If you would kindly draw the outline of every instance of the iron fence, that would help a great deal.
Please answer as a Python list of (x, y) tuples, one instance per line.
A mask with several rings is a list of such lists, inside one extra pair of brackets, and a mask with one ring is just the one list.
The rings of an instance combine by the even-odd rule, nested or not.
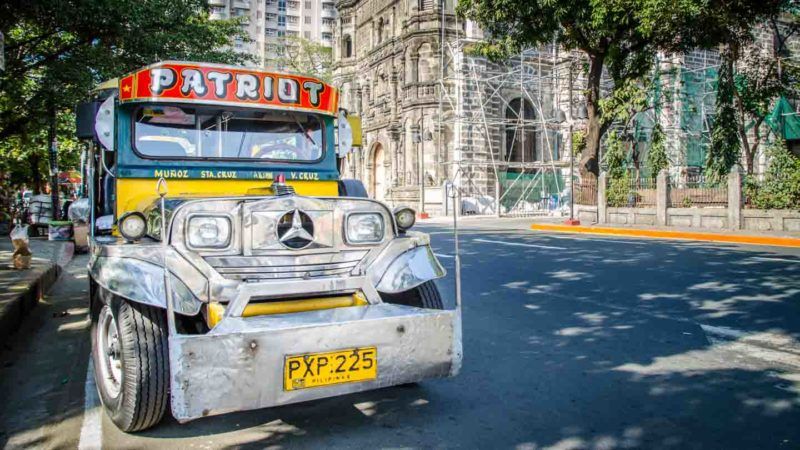
[(697, 207), (701, 208), (710, 207), (727, 207), (728, 201), (727, 183), (725, 181), (719, 182), (713, 182), (702, 175), (684, 175), (670, 178), (669, 202), (669, 206), (675, 208), (686, 208)]
[(574, 191), (575, 199), (575, 204), (589, 206), (597, 206), (597, 185), (595, 181), (582, 181), (576, 183)]
[(606, 193), (608, 206), (615, 207), (652, 208), (656, 206), (657, 190), (656, 178), (627, 178), (609, 179)]

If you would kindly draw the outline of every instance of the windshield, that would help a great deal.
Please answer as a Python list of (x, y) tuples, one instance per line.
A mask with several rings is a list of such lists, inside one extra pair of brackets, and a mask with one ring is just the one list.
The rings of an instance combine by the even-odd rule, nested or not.
[(291, 112), (239, 110), (212, 108), (199, 108), (172, 106), (148, 106), (137, 109), (134, 134), (136, 150), (144, 156), (160, 158), (192, 159), (196, 158), (253, 159), (306, 162), (319, 161), (322, 157), (323, 134), (320, 120), (312, 114)]

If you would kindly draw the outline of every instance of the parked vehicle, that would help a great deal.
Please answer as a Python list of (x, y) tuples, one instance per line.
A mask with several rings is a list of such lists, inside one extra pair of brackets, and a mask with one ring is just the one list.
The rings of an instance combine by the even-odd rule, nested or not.
[(434, 281), (446, 273), (432, 252), (427, 235), (412, 231), (416, 212), (407, 208), (392, 210), (383, 203), (367, 198), (359, 180), (339, 180), (338, 159), (350, 151), (351, 141), (361, 141), (345, 112), (338, 109), (338, 90), (314, 78), (201, 63), (165, 62), (149, 66), (98, 87), (91, 102), (78, 106), (78, 135), (89, 142), (85, 179), (88, 183), (91, 261), (89, 265), (93, 360), (99, 395), (112, 421), (123, 431), (142, 430), (156, 425), (168, 409), (181, 422), (216, 414), (287, 404), (458, 374), (462, 358), (460, 301), (446, 302)]

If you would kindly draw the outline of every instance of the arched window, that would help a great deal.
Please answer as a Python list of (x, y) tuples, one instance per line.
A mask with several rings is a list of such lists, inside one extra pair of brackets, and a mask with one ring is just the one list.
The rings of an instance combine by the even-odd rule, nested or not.
[(384, 19), (381, 17), (378, 22), (377, 33), (377, 41), (379, 45), (383, 40), (383, 37)]
[(417, 81), (422, 82), (431, 81), (433, 78), (431, 63), (433, 54), (431, 45), (428, 43), (424, 43), (418, 48), (417, 52), (419, 59), (417, 63), (418, 64), (417, 77), (418, 77)]
[(506, 130), (505, 157), (508, 162), (521, 162), (525, 163), (537, 161), (538, 157), (536, 150), (538, 137), (534, 125), (531, 121), (536, 119), (535, 111), (531, 103), (527, 100), (517, 98), (510, 101), (506, 110)]
[(353, 56), (352, 53), (352, 39), (350, 35), (344, 35), (343, 39), (342, 40), (342, 57), (345, 58), (349, 58)]

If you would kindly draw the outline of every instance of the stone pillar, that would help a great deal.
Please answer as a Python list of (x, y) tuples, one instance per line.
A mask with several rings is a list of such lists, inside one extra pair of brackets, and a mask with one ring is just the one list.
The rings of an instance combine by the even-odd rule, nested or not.
[(669, 195), (669, 185), (668, 180), (669, 175), (667, 169), (663, 169), (657, 174), (656, 195), (656, 225), (663, 226), (667, 226), (667, 211)]
[(597, 207), (598, 223), (602, 224), (607, 223), (607, 212), (606, 214), (607, 206), (606, 192), (607, 178), (607, 172), (601, 172), (598, 179), (597, 192), (598, 199), (597, 203)]
[(736, 230), (741, 229), (742, 225), (742, 186), (741, 173), (738, 166), (734, 166), (728, 177), (727, 195), (728, 199), (728, 205), (727, 209), (728, 213), (728, 228)]
[[(419, 63), (418, 65), (419, 59), (419, 55), (413, 54), (410, 59), (411, 61), (411, 80), (408, 80), (409, 83), (417, 83), (419, 80), (419, 75), (418, 71)], [(416, 97), (416, 95), (413, 96)]]

